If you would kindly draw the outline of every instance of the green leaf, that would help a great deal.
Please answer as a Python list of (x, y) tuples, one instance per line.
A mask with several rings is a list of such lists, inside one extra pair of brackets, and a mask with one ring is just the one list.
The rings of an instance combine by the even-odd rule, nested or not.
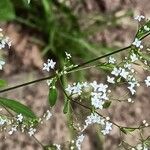
[(100, 67), (102, 70), (106, 71), (110, 71), (115, 67), (113, 66), (115, 65), (111, 64), (103, 63), (105, 64), (101, 64)]
[(5, 87), (7, 84), (5, 80), (1, 80), (0, 78), (0, 88)]
[(69, 110), (70, 105), (70, 101), (66, 100), (65, 101), (63, 111), (64, 114), (67, 114)]
[(148, 138), (145, 142), (144, 140), (144, 144), (149, 147), (150, 147), (150, 138)]
[(104, 109), (109, 108), (110, 104), (111, 106), (111, 101), (105, 101), (104, 105), (103, 103), (103, 108), (106, 108)]
[(143, 56), (141, 57), (148, 61), (150, 61), (150, 55), (149, 55), (139, 52), (139, 55)]
[(55, 104), (57, 99), (57, 92), (56, 88), (51, 88), (49, 91), (49, 103), (52, 108)]
[(145, 36), (145, 35), (149, 33), (149, 31), (146, 31), (144, 28), (144, 26), (150, 27), (150, 20), (147, 21), (147, 22), (140, 27), (136, 35), (137, 38), (140, 39)]
[(36, 115), (26, 106), (15, 100), (4, 98), (0, 97), (0, 105), (4, 107), (8, 108), (17, 113), (20, 114), (20, 113), (24, 116), (31, 118), (36, 119)]
[(126, 134), (134, 131), (136, 129), (134, 128), (123, 127), (119, 129), (121, 130), (121, 131)]
[(0, 20), (3, 21), (9, 21), (14, 19), (15, 18), (15, 14), (13, 6), (10, 0), (1, 0), (0, 3)]
[(49, 146), (44, 146), (44, 150), (57, 150), (57, 147), (54, 145), (47, 145)]

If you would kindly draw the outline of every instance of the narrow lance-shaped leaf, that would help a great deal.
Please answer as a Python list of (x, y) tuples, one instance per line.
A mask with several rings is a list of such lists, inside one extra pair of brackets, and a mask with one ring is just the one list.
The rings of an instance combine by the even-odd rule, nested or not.
[(121, 131), (126, 134), (134, 131), (135, 129), (136, 128), (123, 127), (119, 129), (121, 130)]
[(49, 98), (48, 96), (50, 106), (53, 107), (55, 105), (57, 98), (57, 92), (56, 88), (50, 88), (49, 93)]
[(20, 113), (24, 116), (31, 118), (32, 118), (36, 119), (36, 115), (26, 106), (15, 100), (4, 98), (0, 97), (0, 106), (8, 108), (15, 112), (19, 114)]
[(65, 100), (64, 104), (63, 113), (66, 114), (68, 113), (70, 105), (70, 101), (66, 100)]

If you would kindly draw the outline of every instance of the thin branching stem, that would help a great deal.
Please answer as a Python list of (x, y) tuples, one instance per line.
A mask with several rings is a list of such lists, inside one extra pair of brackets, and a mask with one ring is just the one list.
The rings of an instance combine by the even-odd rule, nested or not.
[[(102, 56), (98, 57), (94, 59), (91, 59), (91, 60), (80, 64), (72, 68), (67, 70), (67, 72), (72, 72), (72, 71), (80, 68), (88, 64), (92, 63), (96, 61), (112, 55), (120, 52), (130, 48), (132, 46), (128, 46), (124, 48), (122, 48), (120, 49), (115, 51)], [(12, 90), (22, 87), (33, 84), (37, 82), (40, 82), (46, 80), (51, 79), (57, 76), (56, 75), (56, 74), (49, 76), (38, 79), (28, 82), (21, 84), (11, 87), (1, 90), (0, 89), (0, 93), (6, 92)]]

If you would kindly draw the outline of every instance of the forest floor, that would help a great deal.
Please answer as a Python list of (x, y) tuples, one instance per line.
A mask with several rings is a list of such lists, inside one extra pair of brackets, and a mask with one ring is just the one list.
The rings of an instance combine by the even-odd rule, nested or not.
[[(43, 77), (45, 74), (41, 72), (42, 65), (44, 61), (40, 53), (40, 47), (34, 43), (30, 42), (30, 33), (23, 30), (21, 26), (15, 23), (10, 23), (4, 26), (7, 35), (12, 39), (13, 43), (12, 47), (6, 55), (7, 59), (6, 63), (2, 77), (8, 81), (8, 85), (11, 86), (26, 82)], [(150, 104), (149, 100), (150, 94), (149, 90), (146, 88), (139, 88), (136, 95), (133, 99), (137, 100), (133, 104), (125, 103), (113, 103), (110, 109), (103, 113), (106, 114), (112, 119), (116, 122), (121, 125), (130, 125), (134, 127), (135, 123), (140, 124), (144, 119), (149, 121), (150, 111)], [(48, 122), (39, 127), (38, 131), (35, 135), (41, 142), (45, 144), (50, 143), (62, 143), (69, 139), (69, 131), (68, 131), (66, 118), (62, 111), (63, 107), (62, 105), (61, 94), (59, 98), (59, 100), (56, 106), (52, 111), (53, 115), (52, 119)], [(48, 95), (48, 87), (45, 81), (11, 91), (3, 93), (2, 95), (12, 99), (17, 99), (23, 103), (29, 106), (38, 116), (42, 116), (48, 107), (47, 103)], [(101, 37), (105, 38), (106, 43), (111, 46), (112, 42), (120, 41), (123, 47), (131, 43), (133, 38), (135, 34), (135, 24), (129, 19), (123, 21), (121, 28), (117, 28), (106, 30), (102, 33), (97, 35), (101, 38)], [(10, 136), (4, 134), (0, 134), (0, 150), (41, 150), (41, 147), (32, 139), (27, 135), (18, 133)], [(141, 12), (145, 15), (150, 18), (150, 9), (149, 0), (126, 0), (106, 0), (104, 3), (105, 11), (119, 10), (123, 10), (131, 8), (136, 15)], [(118, 131), (115, 127), (114, 130), (104, 139), (102, 139), (103, 143), (103, 150), (118, 150), (117, 146), (120, 141), (120, 136)], [(100, 150), (99, 143), (100, 142), (95, 139), (96, 133), (92, 130), (87, 131), (87, 136), (83, 144), (83, 150)], [(91, 0), (86, 0), (87, 8), (92, 11), (95, 7), (96, 3)], [(137, 132), (134, 137), (133, 134), (126, 140), (134, 144), (138, 141), (135, 139)], [(99, 73), (95, 74), (95, 72), (91, 71), (92, 78), (90, 80), (95, 80), (99, 81)], [(114, 92), (118, 97), (122, 95), (122, 90), (118, 87)], [(144, 80), (145, 73), (137, 68), (140, 78)], [(128, 24), (132, 22), (133, 25)]]

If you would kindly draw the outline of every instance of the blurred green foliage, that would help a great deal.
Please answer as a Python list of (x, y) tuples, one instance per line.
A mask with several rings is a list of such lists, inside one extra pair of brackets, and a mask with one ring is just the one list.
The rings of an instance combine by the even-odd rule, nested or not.
[[(58, 0), (31, 0), (29, 5), (27, 0), (1, 0), (0, 5), (0, 21), (16, 21), (26, 26), (37, 33), (37, 37), (34, 37), (34, 40), (37, 41), (42, 38), (44, 44), (41, 46), (43, 47), (42, 52), (43, 56), (47, 57), (52, 56), (56, 58), (59, 62), (60, 66), (63, 66), (64, 57), (65, 57), (64, 51), (71, 53), (71, 55), (79, 59), (76, 61), (88, 60), (94, 57), (101, 55), (110, 51), (114, 48), (109, 48), (106, 44), (93, 42), (93, 40), (89, 40), (89, 37), (91, 37), (98, 32), (102, 31), (106, 28), (111, 26), (117, 26), (118, 24), (117, 20), (123, 17), (128, 16), (132, 13), (128, 12), (118, 17), (115, 16), (115, 12), (106, 15), (98, 12), (99, 13), (92, 12), (94, 13), (89, 13), (82, 15), (81, 12), (75, 12), (74, 8), (68, 5), (66, 5), (65, 0), (61, 2)], [(84, 1), (77, 1), (82, 4)]]

